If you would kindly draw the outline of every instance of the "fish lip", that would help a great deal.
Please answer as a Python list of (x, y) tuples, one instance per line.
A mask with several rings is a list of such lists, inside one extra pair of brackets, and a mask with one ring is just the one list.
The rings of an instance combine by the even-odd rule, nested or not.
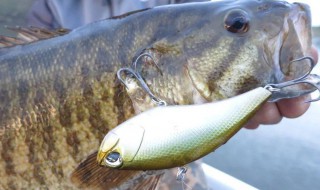
[[(299, 58), (307, 56), (311, 56), (312, 39), (311, 30), (311, 15), (310, 8), (307, 4), (299, 3), (293, 3), (290, 11), (288, 14), (284, 24), (282, 34), (280, 34), (281, 41), (279, 50), (278, 54), (278, 58), (276, 57), (274, 58), (274, 62), (276, 66), (276, 72), (274, 80), (274, 83), (280, 83), (298, 78), (305, 74), (310, 68), (310, 63), (304, 61), (300, 62), (289, 63), (292, 61)], [(285, 98), (293, 98), (310, 93), (315, 90), (308, 85), (304, 84), (300, 84), (288, 87), (287, 87), (279, 93), (274, 93), (270, 99), (270, 101), (276, 101)], [(293, 43), (298, 42), (295, 44)]]
[[(286, 66), (292, 61), (301, 57), (310, 55), (311, 49), (311, 38), (312, 40), (311, 33), (311, 15), (309, 6), (307, 4), (295, 3), (291, 5), (294, 6), (290, 12), (285, 20), (284, 27), (283, 25), (283, 30), (281, 46), (279, 50), (279, 64), (281, 68), (282, 75), (287, 75), (284, 66)], [(290, 41), (297, 41), (299, 44), (290, 43)], [(300, 46), (295, 49), (297, 47), (290, 47), (290, 45)], [(288, 49), (291, 51), (287, 52), (284, 50)]]
[[(312, 37), (311, 30), (312, 32), (311, 23), (311, 12), (310, 8), (307, 4), (299, 3), (294, 3), (294, 5), (297, 5), (299, 9), (298, 11), (293, 10), (292, 13), (297, 17), (295, 21), (300, 23), (294, 25), (296, 30), (297, 30), (301, 32), (297, 32), (301, 35), (298, 36), (300, 41), (302, 45), (302, 51), (306, 54), (310, 54), (311, 49)], [(302, 36), (301, 34), (302, 32), (303, 34)]]

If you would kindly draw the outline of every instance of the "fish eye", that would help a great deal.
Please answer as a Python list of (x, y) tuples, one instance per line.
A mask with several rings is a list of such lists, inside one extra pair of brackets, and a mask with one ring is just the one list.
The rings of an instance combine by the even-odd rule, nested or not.
[(106, 156), (105, 161), (106, 165), (110, 167), (116, 168), (121, 166), (123, 162), (122, 163), (122, 159), (120, 153), (116, 152), (111, 152)]
[(226, 16), (224, 21), (225, 29), (230, 32), (233, 33), (237, 33), (241, 34), (246, 33), (249, 29), (249, 20), (248, 16), (244, 11), (240, 10), (235, 10), (233, 11), (232, 11)]

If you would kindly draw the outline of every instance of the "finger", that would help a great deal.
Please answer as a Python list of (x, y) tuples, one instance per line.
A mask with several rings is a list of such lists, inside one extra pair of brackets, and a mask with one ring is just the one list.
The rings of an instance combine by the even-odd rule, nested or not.
[(255, 115), (245, 126), (245, 128), (253, 129), (257, 128), (260, 124), (275, 124), (279, 123), (282, 119), (282, 116), (278, 109), (277, 105), (275, 103), (271, 103), (267, 102), (267, 103), (262, 106), (262, 107)]
[(313, 46), (311, 50), (311, 55), (313, 58), (316, 64), (318, 61), (318, 54), (317, 49)]
[(280, 113), (276, 104), (274, 103), (267, 102), (257, 113), (254, 119), (255, 119), (261, 123), (259, 124), (276, 124), (280, 122), (282, 118), (281, 114)]
[(250, 120), (244, 127), (244, 128), (249, 129), (254, 129), (258, 128), (260, 124), (253, 120)]
[[(300, 116), (306, 112), (310, 105), (309, 103), (304, 103), (305, 101), (310, 99), (310, 96), (308, 95), (304, 96), (298, 97), (297, 98), (287, 99), (280, 100), (277, 104), (280, 112), (284, 117), (291, 118), (295, 118)], [(318, 62), (318, 54), (317, 49), (313, 46), (312, 45), (311, 51), (311, 55), (316, 63)]]
[(306, 112), (310, 105), (310, 103), (305, 103), (305, 101), (310, 99), (310, 95), (305, 95), (307, 96), (296, 97), (298, 98), (286, 99), (280, 100), (277, 104), (280, 112), (284, 117), (291, 118), (295, 118), (300, 116)]

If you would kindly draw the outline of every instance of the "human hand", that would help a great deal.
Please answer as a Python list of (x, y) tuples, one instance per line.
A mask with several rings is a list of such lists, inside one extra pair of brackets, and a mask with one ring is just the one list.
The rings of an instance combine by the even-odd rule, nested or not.
[[(257, 113), (245, 126), (245, 128), (249, 129), (253, 129), (257, 128), (260, 124), (275, 124), (279, 123), (282, 119), (284, 117), (291, 118), (295, 118), (300, 116), (306, 112), (310, 105), (310, 103), (303, 103), (306, 99), (310, 98), (310, 94), (305, 96), (298, 97), (296, 98), (288, 99), (284, 99), (274, 103), (267, 102)], [(318, 61), (318, 53), (315, 47), (312, 47), (312, 56), (314, 59), (316, 64)]]

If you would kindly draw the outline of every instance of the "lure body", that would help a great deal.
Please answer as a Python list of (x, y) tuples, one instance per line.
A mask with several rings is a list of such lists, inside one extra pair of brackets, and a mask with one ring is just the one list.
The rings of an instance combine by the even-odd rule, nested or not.
[(123, 123), (111, 131), (105, 137), (98, 152), (98, 162), (102, 165), (123, 169), (152, 170), (170, 168), (185, 165), (206, 155), (213, 151), (226, 142), (248, 121), (271, 95), (271, 92), (263, 88), (259, 87), (246, 93), (232, 98), (217, 102), (198, 105), (158, 107), (143, 113)]

